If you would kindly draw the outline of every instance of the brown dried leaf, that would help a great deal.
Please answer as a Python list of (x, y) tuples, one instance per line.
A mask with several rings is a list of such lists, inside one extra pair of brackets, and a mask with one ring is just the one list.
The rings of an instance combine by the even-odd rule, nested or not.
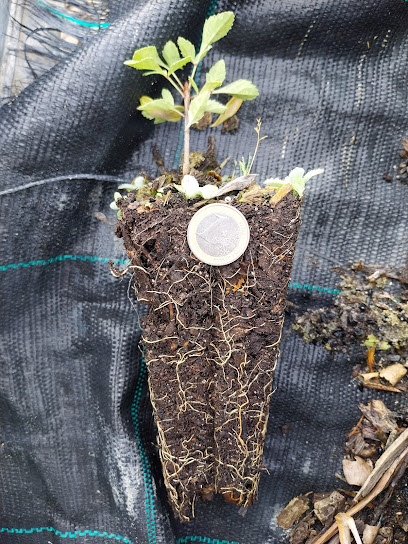
[(364, 544), (373, 544), (377, 536), (380, 529), (380, 527), (378, 526), (365, 525), (362, 537), (363, 543)]
[(400, 363), (395, 363), (380, 370), (379, 376), (384, 379), (394, 387), (407, 373), (407, 369)]
[(287, 530), (292, 527), (294, 523), (298, 521), (303, 514), (308, 510), (309, 506), (309, 499), (304, 495), (300, 495), (290, 501), (286, 507), (278, 514), (277, 518), (277, 522), (280, 527)]
[(396, 428), (397, 424), (390, 411), (385, 405), (382, 401), (373, 399), (366, 405), (360, 404), (359, 407), (361, 411), (368, 420), (373, 424), (375, 428), (387, 434)]
[(408, 152), (408, 139), (406, 138), (404, 138), (402, 142), (402, 147), (403, 145), (404, 150)]
[(357, 456), (354, 461), (347, 459), (343, 459), (342, 466), (343, 464), (343, 472), (348, 484), (351, 485), (362, 486), (372, 471), (372, 466), (368, 463), (361, 457)]

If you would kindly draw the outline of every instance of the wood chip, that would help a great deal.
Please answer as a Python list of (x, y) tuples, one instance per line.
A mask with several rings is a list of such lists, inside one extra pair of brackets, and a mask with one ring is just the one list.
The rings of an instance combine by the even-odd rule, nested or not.
[(339, 512), (344, 509), (345, 505), (345, 497), (336, 491), (333, 491), (330, 495), (320, 500), (314, 502), (314, 508), (316, 516), (323, 525), (327, 525), (331, 524), (335, 515)]
[(280, 527), (286, 530), (292, 527), (309, 508), (309, 499), (305, 495), (301, 495), (291, 500), (285, 508), (278, 514), (277, 518), (277, 522)]

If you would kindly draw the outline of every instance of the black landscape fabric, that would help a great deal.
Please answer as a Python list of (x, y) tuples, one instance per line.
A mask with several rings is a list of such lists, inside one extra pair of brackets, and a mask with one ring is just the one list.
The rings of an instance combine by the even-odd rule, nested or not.
[[(256, 118), (262, 118), (262, 133), (270, 136), (262, 144), (254, 167), (260, 178), (285, 176), (295, 166), (326, 169), (324, 175), (309, 181), (303, 207), (303, 221), (293, 271), (289, 299), (302, 309), (327, 304), (333, 295), (298, 288), (306, 284), (333, 290), (337, 278), (329, 269), (361, 258), (367, 264), (407, 266), (408, 187), (396, 181), (387, 184), (382, 177), (397, 162), (401, 139), (407, 135), (408, 3), (403, 0), (190, 1), (180, 0), (120, 1), (113, 2), (108, 26), (89, 39), (0, 110), (1, 238), (2, 259), (0, 496), (1, 500), (0, 542), (7, 544), (81, 543), (146, 543), (276, 544), (288, 538), (276, 525), (276, 515), (292, 497), (302, 492), (329, 490), (339, 486), (334, 474), (341, 469), (343, 439), (358, 417), (358, 403), (373, 397), (383, 398), (391, 410), (402, 399), (360, 391), (350, 378), (351, 364), (339, 357), (331, 358), (323, 348), (305, 344), (286, 323), (272, 402), (258, 502), (242, 517), (236, 507), (218, 498), (208, 505), (197, 504), (195, 520), (185, 525), (173, 520), (161, 477), (145, 374), (139, 351), (139, 313), (126, 276), (122, 281), (109, 274), (108, 259), (125, 260), (122, 242), (114, 237), (112, 226), (95, 218), (95, 212), (103, 212), (113, 222), (116, 214), (108, 207), (118, 183), (145, 171), (155, 175), (151, 152), (152, 143), (158, 144), (168, 168), (180, 160), (180, 124), (170, 123), (155, 126), (135, 111), (141, 94), (158, 95), (161, 86), (122, 64), (136, 48), (151, 44), (160, 45), (181, 35), (198, 44), (204, 19), (214, 12), (233, 10), (237, 16), (233, 29), (206, 58), (200, 74), (219, 57), (227, 61), (227, 82), (243, 77), (252, 80), (260, 89), (260, 98), (241, 107), (239, 133), (222, 135), (214, 128), (219, 158), (247, 156), (254, 148)], [(192, 133), (192, 149), (205, 151), (210, 130)]]

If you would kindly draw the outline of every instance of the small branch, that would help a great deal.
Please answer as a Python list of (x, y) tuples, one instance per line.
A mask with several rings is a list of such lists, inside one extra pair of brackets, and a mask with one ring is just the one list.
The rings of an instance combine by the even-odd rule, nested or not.
[(190, 86), (188, 82), (185, 82), (184, 87), (184, 140), (184, 148), (183, 171), (183, 176), (189, 174), (190, 170), (189, 153), (190, 155), (190, 130), (188, 124), (188, 115), (190, 103)]

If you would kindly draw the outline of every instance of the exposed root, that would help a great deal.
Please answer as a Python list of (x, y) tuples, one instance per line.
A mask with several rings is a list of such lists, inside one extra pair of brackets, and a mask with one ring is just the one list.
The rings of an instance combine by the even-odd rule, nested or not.
[(165, 206), (155, 203), (154, 211), (138, 214), (129, 197), (121, 206), (123, 218), (118, 225), (130, 257), (137, 300), (149, 303), (149, 312), (143, 321), (144, 329), (143, 338), (151, 398), (158, 434), (159, 449), (165, 483), (173, 510), (181, 520), (187, 521), (193, 517), (197, 499), (208, 501), (218, 492), (227, 500), (246, 508), (256, 500), (262, 465), (262, 459), (274, 370), (278, 356), (286, 294), (300, 219), (299, 211), (300, 203), (292, 194), (288, 195), (272, 210), (267, 201), (260, 212), (250, 204), (237, 202), (233, 204), (247, 217), (252, 235), (250, 244), (240, 260), (224, 267), (212, 267), (199, 261), (190, 253), (186, 240), (187, 225), (196, 210), (178, 195), (172, 194)]

